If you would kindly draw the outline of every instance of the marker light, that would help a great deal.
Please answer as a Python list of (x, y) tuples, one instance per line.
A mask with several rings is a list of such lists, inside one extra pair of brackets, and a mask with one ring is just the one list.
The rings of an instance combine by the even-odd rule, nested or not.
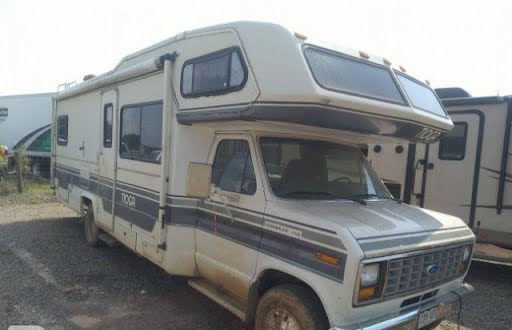
[(425, 80), (425, 81), (430, 87), (431, 84), (429, 80)]
[(370, 55), (369, 57), (369, 54), (363, 51), (359, 51), (359, 54), (362, 58), (369, 59)]
[(316, 258), (320, 260), (335, 266), (339, 265), (341, 262), (340, 260), (336, 258), (323, 253), (317, 252), (316, 251), (315, 256)]
[(308, 38), (306, 36), (300, 33), (296, 32), (294, 32), (294, 36), (299, 39), (304, 41)]
[(405, 73), (406, 71), (406, 69), (404, 67), (400, 65), (399, 67), (401, 71)]
[(388, 65), (388, 66), (392, 64), (391, 61), (387, 60), (389, 59), (383, 58), (383, 60), (384, 64)]

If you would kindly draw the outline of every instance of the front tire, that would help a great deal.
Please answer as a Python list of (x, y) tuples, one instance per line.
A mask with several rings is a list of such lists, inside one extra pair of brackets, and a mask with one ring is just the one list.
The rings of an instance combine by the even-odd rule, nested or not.
[(255, 330), (285, 330), (324, 330), (329, 328), (328, 321), (321, 303), (318, 298), (311, 289), (299, 285), (288, 284), (275, 287), (266, 292), (261, 299), (257, 307), (255, 323)]
[(85, 237), (87, 244), (96, 248), (99, 244), (99, 237), (98, 239), (99, 229), (95, 223), (92, 204), (88, 205), (84, 205), (84, 217), (83, 215)]

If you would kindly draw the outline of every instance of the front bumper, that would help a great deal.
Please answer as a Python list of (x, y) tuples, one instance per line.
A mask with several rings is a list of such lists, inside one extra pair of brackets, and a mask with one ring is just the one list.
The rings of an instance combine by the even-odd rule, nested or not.
[[(393, 314), (350, 326), (336, 327), (331, 328), (331, 330), (354, 330), (358, 329), (365, 330), (390, 330), (394, 329), (407, 330), (418, 329), (418, 325), (421, 312), (425, 311), (437, 306), (449, 306), (459, 300), (459, 298), (471, 293), (475, 289), (470, 285), (466, 283), (460, 287), (444, 295), (419, 305), (411, 309), (406, 309), (398, 314)], [(440, 315), (438, 320), (442, 319), (447, 315)]]

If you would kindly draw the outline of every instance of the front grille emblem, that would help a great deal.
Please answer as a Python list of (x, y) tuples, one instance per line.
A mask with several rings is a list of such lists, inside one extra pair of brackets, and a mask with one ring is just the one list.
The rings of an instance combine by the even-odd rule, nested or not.
[(427, 273), (431, 275), (437, 273), (439, 270), (439, 266), (434, 264), (432, 265), (427, 266), (426, 270), (426, 274)]

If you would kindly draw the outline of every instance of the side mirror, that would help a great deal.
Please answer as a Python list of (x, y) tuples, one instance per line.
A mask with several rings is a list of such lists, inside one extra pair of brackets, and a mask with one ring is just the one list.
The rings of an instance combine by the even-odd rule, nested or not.
[(208, 198), (210, 195), (210, 187), (212, 175), (212, 165), (199, 163), (189, 163), (187, 175), (187, 197)]

